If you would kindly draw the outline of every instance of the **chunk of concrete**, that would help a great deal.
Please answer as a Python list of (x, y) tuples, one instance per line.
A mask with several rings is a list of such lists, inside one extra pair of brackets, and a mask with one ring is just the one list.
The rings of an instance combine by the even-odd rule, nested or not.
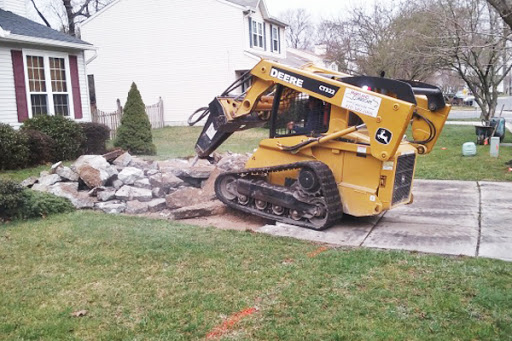
[(152, 188), (152, 193), (154, 198), (165, 198), (166, 194), (167, 194), (165, 190), (163, 188), (159, 187), (156, 187)]
[(166, 209), (166, 200), (164, 199), (154, 199), (149, 202), (148, 203), (148, 210), (151, 212), (158, 212), (163, 210)]
[(179, 189), (172, 193), (166, 196), (167, 206), (168, 208), (173, 209), (190, 206), (209, 201), (209, 198), (204, 197), (200, 189), (189, 187)]
[(103, 202), (114, 200), (116, 196), (115, 197), (116, 191), (113, 189), (107, 189), (103, 191), (97, 193), (97, 199)]
[(134, 184), (137, 180), (144, 178), (144, 173), (141, 169), (133, 167), (125, 167), (118, 175), (118, 180), (122, 181), (125, 185), (130, 185)]
[(171, 188), (176, 188), (184, 185), (185, 183), (184, 181), (176, 176), (172, 173), (159, 173), (149, 177), (150, 184), (155, 187), (160, 187), (167, 191)]
[(62, 181), (62, 179), (59, 175), (55, 174), (51, 174), (51, 175), (44, 176), (40, 178), (39, 179), (38, 181), (40, 185), (46, 186), (50, 186), (58, 182)]
[(70, 181), (75, 182), (79, 180), (79, 175), (70, 168), (68, 167), (63, 166), (58, 168), (57, 167), (56, 174), (57, 174), (62, 178), (67, 181)]
[(61, 167), (63, 163), (61, 162), (63, 161), (60, 161), (52, 165), (50, 170), (50, 174), (57, 174), (57, 169)]
[(151, 189), (152, 187), (148, 178), (143, 178), (136, 181), (135, 180), (134, 186), (138, 188)]
[(122, 200), (128, 201), (133, 200), (137, 200), (143, 202), (151, 201), (153, 198), (151, 190), (133, 187), (126, 185), (119, 189), (116, 193), (116, 198)]
[(211, 173), (209, 178), (205, 181), (203, 186), (202, 189), (202, 195), (207, 198), (209, 198), (213, 200), (216, 196), (215, 191), (215, 182), (217, 178), (221, 173), (221, 171), (219, 168), (215, 168)]
[(142, 202), (135, 200), (131, 200), (133, 201), (128, 201), (126, 204), (126, 208), (125, 213), (132, 214), (142, 214), (147, 212), (148, 210), (148, 203), (146, 202)]
[(33, 185), (37, 183), (39, 178), (35, 176), (32, 176), (22, 181), (20, 185), (24, 187), (29, 187), (29, 188), (33, 186)]
[(191, 206), (184, 207), (171, 211), (172, 217), (177, 220), (194, 218), (214, 215), (225, 214), (227, 207), (221, 202), (217, 200), (215, 201), (206, 202)]
[(96, 203), (94, 207), (95, 209), (100, 210), (106, 213), (111, 214), (118, 214), (123, 213), (126, 209), (127, 206), (125, 202), (117, 201), (113, 200), (115, 201), (102, 202)]
[(127, 152), (125, 152), (114, 160), (113, 163), (115, 165), (121, 167), (127, 167), (130, 163), (132, 160), (132, 156)]
[(57, 196), (62, 197), (67, 199), (78, 209), (93, 208), (96, 201), (95, 199), (90, 197), (86, 192), (78, 192), (78, 182), (61, 182), (61, 183), (57, 183), (49, 187), (48, 192)]
[(109, 180), (114, 176), (118, 174), (117, 169), (108, 163), (102, 156), (94, 155), (83, 155), (75, 161), (75, 162), (71, 167), (72, 170), (79, 174), (80, 177), (89, 188), (92, 188), (102, 186)]

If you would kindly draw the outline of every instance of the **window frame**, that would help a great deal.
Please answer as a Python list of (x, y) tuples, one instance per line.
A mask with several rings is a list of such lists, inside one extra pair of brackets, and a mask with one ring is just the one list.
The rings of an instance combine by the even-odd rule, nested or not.
[(265, 31), (263, 27), (264, 23), (260, 21), (251, 18), (252, 30), (251, 40), (253, 48), (264, 49), (265, 40), (264, 37), (264, 31)]
[[(34, 118), (32, 110), (32, 103), (31, 94), (45, 94), (47, 97), (47, 116), (55, 116), (55, 110), (54, 95), (67, 95), (68, 99), (68, 116), (62, 116), (67, 118), (74, 119), (74, 111), (73, 92), (71, 80), (71, 73), (69, 59), (69, 54), (61, 52), (46, 51), (29, 49), (23, 49), (23, 64), (25, 75), (26, 92), (28, 112), (29, 118)], [(46, 92), (32, 92), (30, 89), (30, 83), (29, 79), (27, 58), (28, 56), (37, 57), (41, 57), (43, 58)], [(50, 64), (50, 58), (60, 58), (64, 60), (65, 74), (66, 80), (65, 82), (67, 92), (61, 92), (53, 91)]]
[[(271, 25), (271, 51), (275, 53), (280, 54), (280, 50), (281, 50), (280, 46), (279, 27), (275, 25)], [(274, 43), (277, 43), (277, 47), (276, 49)], [(274, 35), (274, 31), (275, 29), (275, 33)]]

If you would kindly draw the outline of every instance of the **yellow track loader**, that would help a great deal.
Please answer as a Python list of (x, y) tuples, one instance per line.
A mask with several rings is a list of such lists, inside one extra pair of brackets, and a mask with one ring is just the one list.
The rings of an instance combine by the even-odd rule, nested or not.
[[(375, 215), (395, 207), (412, 202), (412, 187), (417, 155), (427, 154), (433, 149), (448, 116), (451, 107), (445, 104), (443, 94), (437, 87), (420, 82), (402, 81), (380, 77), (353, 76), (309, 65), (298, 69), (264, 59), (234, 83), (223, 93), (189, 120), (190, 125), (202, 119), (207, 119), (195, 147), (198, 158), (207, 158), (234, 132), (255, 127), (268, 126), (270, 137), (262, 140), (242, 171), (222, 173), (215, 182), (216, 196), (227, 205), (247, 213), (278, 221), (318, 230), (326, 229), (346, 214), (359, 217)], [(410, 125), (410, 141), (406, 140), (405, 134)]]

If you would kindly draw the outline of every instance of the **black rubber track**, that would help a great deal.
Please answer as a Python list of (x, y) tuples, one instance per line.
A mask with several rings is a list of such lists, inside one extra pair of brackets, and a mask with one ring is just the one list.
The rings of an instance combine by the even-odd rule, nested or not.
[[(215, 191), (218, 199), (230, 207), (248, 213), (268, 219), (317, 230), (322, 230), (328, 228), (341, 218), (343, 214), (342, 209), (341, 201), (338, 188), (331, 170), (326, 164), (316, 161), (306, 161), (296, 163), (271, 167), (255, 168), (251, 168), (236, 172), (230, 172), (222, 173), (217, 179), (215, 183)], [(285, 216), (281, 216), (259, 210), (255, 208), (238, 204), (237, 199), (229, 200), (223, 196), (219, 188), (221, 180), (228, 176), (233, 176), (236, 178), (241, 178), (249, 176), (257, 176), (266, 175), (269, 173), (303, 168), (307, 167), (313, 170), (320, 181), (321, 187), (321, 197), (325, 199), (327, 210), (327, 218), (324, 224), (320, 226), (315, 225), (311, 223), (304, 218), (300, 220), (295, 220)]]

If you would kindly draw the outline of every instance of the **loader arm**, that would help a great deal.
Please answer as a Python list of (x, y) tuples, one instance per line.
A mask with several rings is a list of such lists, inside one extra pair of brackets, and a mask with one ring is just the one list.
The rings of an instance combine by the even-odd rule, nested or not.
[[(270, 118), (269, 103), (272, 96), (265, 96), (276, 85), (281, 85), (293, 90), (310, 95), (341, 109), (346, 113), (350, 112), (356, 114), (364, 123), (370, 138), (371, 153), (375, 158), (385, 161), (395, 154), (411, 121), (413, 122), (413, 137), (420, 153), (428, 153), (434, 145), (446, 119), (449, 108), (444, 104), (444, 100), (435, 107), (429, 107), (429, 98), (421, 94), (415, 94), (411, 85), (407, 83), (390, 79), (370, 77), (350, 77), (341, 73), (331, 73), (327, 77), (319, 72), (327, 71), (307, 65), (305, 71), (263, 59), (250, 72), (252, 76), (252, 85), (243, 97), (216, 97), (210, 104), (210, 115), (196, 145), (196, 152), (200, 158), (206, 158), (234, 132), (241, 130), (264, 125)], [(419, 84), (415, 84), (419, 90)]]

